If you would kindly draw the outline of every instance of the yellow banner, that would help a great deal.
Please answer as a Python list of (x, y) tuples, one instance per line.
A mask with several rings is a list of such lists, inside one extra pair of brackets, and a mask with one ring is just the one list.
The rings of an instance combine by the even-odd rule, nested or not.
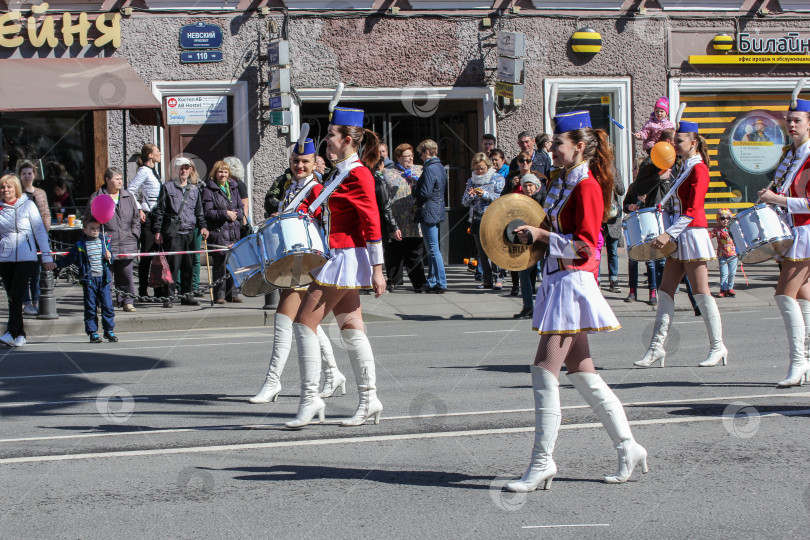
[(740, 54), (738, 55), (690, 55), (688, 60), (689, 64), (710, 64), (714, 65), (719, 64), (805, 64), (810, 63), (810, 55), (746, 55)]

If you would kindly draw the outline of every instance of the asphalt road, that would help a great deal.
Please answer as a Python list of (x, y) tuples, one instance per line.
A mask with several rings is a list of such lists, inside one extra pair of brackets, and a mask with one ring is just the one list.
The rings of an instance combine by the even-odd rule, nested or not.
[(282, 380), (285, 387), (277, 403), (250, 406), (246, 401), (261, 385), (272, 339), (270, 328), (120, 334), (119, 344), (90, 345), (83, 337), (59, 338), (0, 353), (0, 529), (4, 538), (190, 537), (481, 538), (801, 538), (810, 505), (810, 478), (807, 474), (810, 387), (776, 390), (773, 385), (787, 372), (787, 354), (781, 317), (775, 308), (721, 312), (730, 359), (728, 367), (698, 368), (709, 346), (702, 320), (680, 311), (670, 336), (666, 369), (633, 368), (647, 346), (654, 315), (620, 314), (623, 330), (590, 338), (599, 371), (626, 405), (636, 439), (649, 450), (650, 474), (637, 473), (624, 485), (604, 485), (601, 477), (616, 470), (616, 455), (606, 434), (563, 374), (562, 378), (563, 424), (554, 454), (559, 470), (551, 490), (519, 495), (500, 490), (506, 481), (524, 474), (533, 438), (529, 368), (538, 339), (526, 321), (476, 319), (369, 323), (368, 331), (378, 362), (379, 396), (385, 407), (382, 424), (342, 429), (336, 421), (353, 413), (357, 398), (348, 361), (334, 326), (329, 327), (339, 364), (350, 380), (347, 395), (327, 400), (327, 423), (292, 432), (282, 428), (297, 410), (298, 376), (295, 347)]

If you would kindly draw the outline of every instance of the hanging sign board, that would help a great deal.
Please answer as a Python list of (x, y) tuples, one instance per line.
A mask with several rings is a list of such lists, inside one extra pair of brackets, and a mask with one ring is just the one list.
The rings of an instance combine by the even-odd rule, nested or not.
[(289, 41), (281, 40), (271, 41), (268, 47), (268, 64), (271, 66), (282, 65), (286, 65), (290, 64), (289, 45)]
[(290, 84), (290, 68), (275, 68), (270, 71), (269, 91), (272, 93), (289, 93), (291, 89)]
[(182, 63), (201, 63), (220, 62), (224, 59), (221, 51), (216, 51), (212, 50), (210, 51), (206, 50), (204, 51), (187, 51), (181, 52), (180, 61)]
[(515, 84), (522, 84), (524, 81), (524, 60), (504, 57), (497, 57), (497, 80), (503, 82)]
[(276, 95), (270, 96), (268, 106), (269, 109), (289, 109), (291, 106), (291, 99), (289, 94), (280, 94)]
[(496, 82), (495, 87), (495, 91), (496, 95), (509, 99), (522, 100), (525, 96), (525, 86), (522, 84), (514, 84), (502, 82)]
[(227, 101), (227, 96), (177, 96), (166, 98), (167, 125), (191, 125), (214, 124), (228, 124)]
[(273, 111), (269, 113), (269, 125), (292, 125), (292, 117), (290, 111)]
[(500, 56), (517, 57), (521, 57), (525, 56), (525, 35), (521, 32), (498, 32), (497, 37), (497, 54)]
[(188, 25), (181, 27), (180, 34), (180, 46), (184, 49), (216, 49), (222, 47), (223, 37), (221, 26), (198, 22), (196, 24)]

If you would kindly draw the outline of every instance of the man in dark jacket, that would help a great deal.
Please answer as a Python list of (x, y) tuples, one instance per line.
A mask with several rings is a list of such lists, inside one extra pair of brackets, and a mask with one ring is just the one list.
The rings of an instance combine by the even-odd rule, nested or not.
[(423, 171), (413, 190), (413, 195), (417, 202), (417, 221), (420, 223), (428, 250), (429, 269), (427, 279), (426, 291), (440, 294), (446, 292), (447, 284), (443, 260), (439, 245), (439, 225), (445, 221), (445, 196), (447, 181), (447, 177), (445, 169), (438, 157), (438, 146), (435, 141), (428, 139), (423, 141), (416, 147), (424, 164)]
[[(156, 243), (162, 245), (165, 251), (189, 251), (193, 250), (194, 230), (198, 226), (203, 239), (207, 239), (209, 234), (204, 215), (201, 190), (189, 181), (191, 175), (194, 171), (193, 166), (187, 158), (181, 157), (175, 160), (175, 168), (179, 169), (177, 179), (166, 183), (161, 186), (156, 207), (153, 213), (153, 228)], [(191, 293), (193, 280), (193, 258), (191, 254), (167, 256), (173, 276), (180, 269), (181, 294)], [(199, 302), (189, 295), (183, 297), (180, 304), (197, 306)], [(174, 296), (176, 292), (176, 284), (172, 283), (169, 287), (169, 295)], [(172, 303), (168, 300), (162, 305), (168, 308), (172, 307)]]
[[(526, 152), (531, 155), (532, 163), (531, 169), (538, 171), (548, 178), (550, 172), (543, 159), (546, 155), (541, 155), (541, 151), (535, 148), (535, 140), (527, 130), (518, 134), (518, 145), (521, 152)], [(518, 156), (511, 160), (509, 167), (511, 174), (519, 170), (518, 163)]]

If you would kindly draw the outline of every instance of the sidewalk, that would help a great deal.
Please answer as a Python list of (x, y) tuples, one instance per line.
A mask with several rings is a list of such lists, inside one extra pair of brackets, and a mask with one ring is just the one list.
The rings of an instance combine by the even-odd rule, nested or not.
[[(377, 299), (372, 295), (361, 294), (365, 321), (476, 319), (511, 319), (522, 307), (520, 297), (508, 297), (510, 285), (508, 276), (502, 292), (478, 290), (466, 265), (447, 266), (448, 292), (442, 295), (413, 293), (407, 278), (404, 286)], [(243, 296), (243, 303), (211, 306), (209, 298), (200, 298), (200, 307), (182, 306), (177, 302), (172, 309), (163, 308), (160, 303), (136, 304), (137, 313), (127, 313), (116, 308), (116, 333), (197, 328), (215, 329), (272, 326), (274, 310), (263, 311), (264, 297), (247, 298)], [(773, 293), (779, 270), (773, 261), (745, 268), (749, 284), (739, 269), (735, 286), (736, 298), (716, 299), (721, 311), (767, 307), (774, 304)], [(82, 288), (78, 285), (67, 285), (60, 282), (55, 289), (59, 318), (54, 320), (25, 319), (26, 332), (31, 339), (68, 334), (83, 335)], [(627, 294), (627, 257), (620, 249), (620, 277), (621, 295), (607, 292), (607, 277), (602, 280), (603, 294), (617, 314), (650, 316), (655, 310), (645, 302), (647, 296), (644, 266), (640, 267), (640, 301), (628, 304), (623, 301)], [(712, 293), (717, 293), (719, 276), (716, 261), (709, 264)], [(684, 292), (676, 295), (676, 310), (691, 310), (687, 296)], [(8, 304), (3, 300), (0, 304), (0, 321), (6, 321)], [(200, 282), (207, 283), (204, 266)], [(602, 267), (606, 271), (606, 260)]]

